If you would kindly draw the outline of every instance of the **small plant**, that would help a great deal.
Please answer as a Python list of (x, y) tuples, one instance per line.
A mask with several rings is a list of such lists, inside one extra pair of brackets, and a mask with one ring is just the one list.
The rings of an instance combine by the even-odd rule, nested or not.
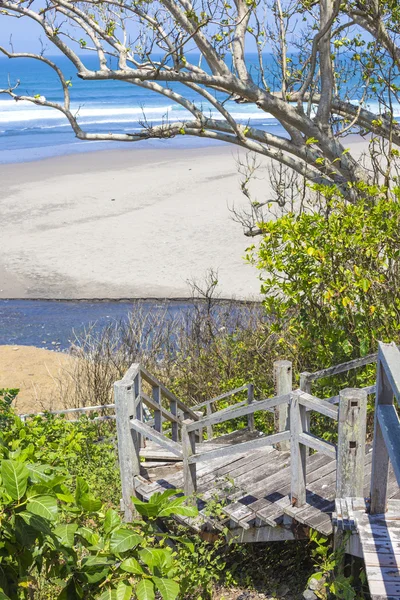
[(312, 530), (310, 534), (310, 541), (312, 544), (311, 554), (314, 560), (314, 565), (318, 570), (310, 577), (309, 582), (313, 579), (320, 582), (320, 586), (313, 590), (317, 597), (325, 600), (331, 598), (336, 598), (340, 600), (353, 600), (358, 597), (353, 585), (353, 577), (345, 575), (343, 569), (346, 539), (345, 537), (341, 546), (333, 550), (329, 539), (317, 532)]

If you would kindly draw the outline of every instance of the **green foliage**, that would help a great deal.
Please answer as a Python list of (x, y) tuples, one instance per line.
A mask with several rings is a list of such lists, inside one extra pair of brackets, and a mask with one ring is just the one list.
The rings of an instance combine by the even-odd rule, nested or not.
[(199, 539), (193, 541), (180, 531), (178, 535), (161, 532), (156, 521), (170, 519), (173, 515), (196, 516), (198, 509), (186, 503), (186, 498), (176, 490), (168, 490), (161, 494), (155, 494), (148, 503), (132, 498), (140, 519), (129, 525), (124, 523), (115, 507), (120, 499), (119, 478), (114, 440), (115, 424), (94, 422), (85, 418), (73, 423), (60, 416), (49, 415), (31, 418), (24, 423), (9, 408), (8, 419), (0, 434), (0, 597), (14, 599), (100, 599), (135, 599), (159, 598), (170, 600), (177, 598), (208, 598), (213, 584), (220, 576), (226, 564), (219, 552), (220, 545), (210, 546)]
[(353, 577), (345, 575), (344, 571), (345, 545), (348, 538), (344, 538), (341, 545), (333, 552), (332, 549), (330, 539), (312, 530), (310, 534), (311, 552), (314, 562), (314, 567), (319, 569), (309, 577), (321, 583), (319, 588), (314, 591), (318, 598), (325, 600), (328, 598), (336, 598), (339, 600), (353, 600), (356, 598), (361, 598), (359, 591), (354, 588), (353, 581)]
[(400, 299), (397, 291), (400, 281), (399, 265), (400, 241), (399, 232), (400, 202), (386, 199), (382, 191), (374, 188), (368, 189), (369, 197), (376, 196), (375, 202), (361, 197), (357, 204), (348, 204), (333, 190), (329, 190), (327, 214), (288, 214), (275, 221), (263, 223), (264, 236), (255, 261), (263, 274), (262, 291), (265, 297), (264, 304), (274, 322), (273, 329), (281, 338), (282, 347), (298, 355), (308, 370), (345, 361), (376, 350), (378, 340), (389, 341), (399, 338), (400, 324)]

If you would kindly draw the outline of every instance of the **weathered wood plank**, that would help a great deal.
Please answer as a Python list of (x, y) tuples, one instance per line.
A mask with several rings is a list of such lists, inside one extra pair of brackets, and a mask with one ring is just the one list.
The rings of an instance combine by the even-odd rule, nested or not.
[(382, 352), (380, 343), (379, 348), (377, 370), (376, 395), (374, 429), (373, 462), (371, 480), (371, 489), (370, 493), (371, 501), (371, 514), (386, 512), (387, 490), (389, 467), (389, 455), (378, 418), (378, 407), (384, 405), (393, 405), (393, 391), (385, 370), (381, 360)]
[(301, 405), (300, 400), (300, 395), (294, 392), (290, 406), (290, 441), (291, 463), (291, 503), (296, 506), (302, 506), (306, 501), (306, 471), (307, 447), (301, 443), (300, 435), (304, 432), (307, 426), (306, 422), (305, 405)]
[[(288, 440), (290, 436), (290, 432), (280, 432), (282, 433), (274, 434), (269, 436), (261, 437), (257, 439), (241, 443), (237, 445), (229, 446), (198, 454), (195, 454), (188, 459), (190, 464), (204, 461), (223, 456), (231, 455), (256, 449), (256, 448), (275, 444), (285, 440)], [(195, 431), (195, 429), (191, 429), (192, 425), (187, 426), (188, 431)]]
[(377, 408), (377, 416), (383, 438), (384, 438), (386, 446), (393, 469), (398, 483), (400, 486), (400, 422), (394, 405), (379, 405)]
[[(273, 368), (273, 375), (275, 391), (275, 395), (278, 397), (285, 394), (290, 394), (292, 390), (292, 381), (293, 377), (292, 370), (292, 362), (285, 360), (274, 361)], [(290, 429), (289, 406), (288, 404), (275, 405), (275, 432), (281, 432)], [(280, 443), (278, 449), (286, 451), (290, 450), (290, 441)]]
[[(180, 420), (176, 416), (166, 409), (154, 399), (150, 398), (147, 394), (142, 391), (141, 393), (141, 397), (144, 403), (156, 413), (155, 418), (154, 424), (157, 431), (162, 431), (156, 428), (157, 419), (156, 415), (159, 413), (168, 420), (175, 423), (180, 423)], [(156, 393), (160, 394), (159, 389), (154, 387), (153, 391), (156, 390), (158, 391)]]
[[(254, 385), (252, 384), (248, 384), (247, 397), (247, 402), (250, 406), (254, 401)], [(249, 431), (254, 431), (255, 427), (255, 424), (254, 413), (248, 415), (248, 427)]]
[(220, 400), (227, 398), (247, 389), (249, 384), (244, 384), (244, 385), (227, 392), (224, 393), (209, 400), (207, 400), (201, 403), (194, 406), (193, 409), (196, 410), (203, 408), (210, 404), (212, 404), (219, 401)]
[(336, 446), (333, 444), (315, 436), (310, 433), (303, 432), (299, 434), (299, 442), (319, 452), (321, 452), (329, 456), (334, 459), (336, 458)]
[(366, 365), (371, 364), (376, 362), (378, 354), (374, 353), (361, 358), (355, 359), (351, 361), (320, 370), (313, 373), (307, 374), (308, 381), (315, 381), (323, 378), (332, 376), (340, 373), (359, 368)]
[(193, 422), (189, 419), (182, 422), (182, 443), (183, 465), (183, 469), (184, 491), (186, 496), (190, 496), (196, 492), (197, 488), (196, 469), (196, 465), (189, 462), (190, 457), (196, 452), (195, 431), (189, 432), (188, 429), (188, 425)]
[(167, 450), (173, 453), (178, 457), (183, 458), (182, 449), (181, 444), (168, 439), (163, 435), (147, 425), (141, 421), (133, 418), (130, 422), (131, 426), (134, 430), (142, 435), (147, 438), (158, 444)]
[(340, 391), (340, 400), (338, 437), (337, 458), (337, 471), (336, 494), (339, 498), (362, 496), (364, 485), (365, 450), (366, 434), (367, 394), (361, 390), (348, 388)]
[(337, 420), (338, 418), (338, 409), (337, 407), (322, 399), (318, 398), (300, 390), (298, 392), (300, 400), (299, 399), (300, 403), (309, 409), (320, 413), (330, 418)]
[(392, 390), (400, 405), (400, 351), (394, 342), (387, 344), (379, 342), (378, 359), (382, 364), (389, 382)]
[(135, 513), (131, 497), (135, 495), (135, 488), (134, 477), (140, 474), (140, 465), (139, 450), (140, 444), (138, 436), (136, 432), (131, 430), (130, 419), (134, 402), (133, 396), (134, 392), (133, 384), (121, 381), (114, 384), (114, 391), (116, 418), (118, 453), (122, 492), (122, 500), (124, 512), (124, 517), (126, 521), (131, 522)]
[(240, 408), (233, 407), (228, 411), (224, 410), (216, 412), (211, 416), (206, 416), (200, 419), (196, 422), (190, 425), (189, 431), (195, 430), (201, 427), (205, 427), (208, 425), (215, 425), (223, 422), (252, 414), (256, 412), (266, 410), (282, 404), (288, 403), (290, 400), (290, 395), (286, 394), (281, 396), (271, 398), (263, 400), (255, 401), (250, 405), (241, 406)]
[(163, 396), (169, 400), (176, 402), (177, 406), (186, 413), (189, 417), (195, 421), (199, 418), (198, 417), (192, 408), (190, 408), (178, 398), (169, 390), (155, 377), (151, 374), (143, 367), (140, 364), (140, 371), (143, 378), (145, 380), (151, 385), (159, 387), (161, 392)]

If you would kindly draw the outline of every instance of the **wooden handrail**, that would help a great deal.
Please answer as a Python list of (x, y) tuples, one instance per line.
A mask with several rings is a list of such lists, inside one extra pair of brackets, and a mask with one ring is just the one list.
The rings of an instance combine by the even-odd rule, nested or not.
[(244, 384), (244, 385), (235, 389), (231, 391), (226, 392), (220, 395), (209, 400), (207, 400), (203, 402), (192, 407), (194, 411), (195, 410), (206, 407), (207, 405), (212, 404), (226, 398), (234, 395), (240, 392), (248, 389), (248, 384)]
[(188, 459), (188, 463), (192, 464), (212, 459), (244, 452), (257, 449), (265, 446), (279, 443), (290, 439), (290, 430), (281, 432), (267, 436), (262, 436), (253, 440), (246, 441), (233, 445), (193, 454)]
[(400, 486), (400, 422), (394, 404), (394, 396), (400, 405), (400, 352), (395, 343), (385, 344), (380, 342), (378, 351), (374, 435), (372, 462), (371, 485), (371, 499), (370, 510), (371, 514), (385, 513), (387, 508), (387, 490), (389, 470), (389, 459), (392, 464), (397, 480)]
[(110, 409), (115, 408), (115, 404), (113, 402), (112, 404), (92, 406), (88, 407), (82, 407), (66, 409), (62, 410), (50, 411), (34, 413), (29, 413), (17, 415), (23, 420), (29, 417), (42, 416), (46, 416), (47, 414), (56, 415), (67, 414), (81, 412), (86, 412), (102, 410)]
[(209, 425), (213, 425), (251, 414), (281, 405), (290, 401), (290, 394), (286, 394), (284, 395), (258, 401), (255, 401), (250, 404), (237, 408), (233, 407), (228, 411), (224, 410), (214, 413), (210, 416), (206, 416), (198, 419), (198, 420), (187, 425), (188, 432), (192, 432), (198, 429)]
[(368, 365), (376, 362), (378, 354), (374, 353), (361, 358), (356, 359), (330, 367), (311, 373), (306, 372), (301, 374), (306, 382), (310, 382), (334, 375)]
[(308, 410), (317, 412), (333, 419), (336, 420), (338, 419), (338, 408), (330, 403), (324, 400), (307, 393), (300, 390), (293, 392), (299, 395), (299, 403), (306, 407)]

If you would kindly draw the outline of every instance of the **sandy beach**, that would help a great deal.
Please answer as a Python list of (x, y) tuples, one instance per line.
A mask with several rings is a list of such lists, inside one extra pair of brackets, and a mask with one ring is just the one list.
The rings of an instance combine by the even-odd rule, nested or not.
[[(254, 241), (243, 235), (242, 227), (232, 219), (229, 207), (245, 205), (246, 201), (240, 190), (237, 163), (238, 150), (231, 146), (219, 146), (190, 149), (127, 149), (78, 154), (19, 164), (0, 165), (0, 212), (2, 219), (2, 238), (0, 264), (0, 298), (92, 299), (97, 298), (184, 298), (190, 295), (187, 280), (201, 279), (210, 267), (219, 270), (219, 293), (223, 298), (259, 299), (259, 281), (257, 271), (243, 260), (246, 247)], [(258, 201), (267, 199), (269, 187), (266, 168), (259, 172), (255, 186)], [(359, 152), (365, 143), (353, 139)]]
[[(244, 262), (243, 257), (250, 240), (243, 235), (241, 226), (233, 221), (229, 209), (234, 203), (237, 207), (246, 202), (239, 189), (235, 147), (215, 147), (181, 150), (141, 150), (132, 148), (58, 157), (37, 162), (0, 166), (0, 211), (2, 218), (2, 243), (0, 263), (0, 298), (46, 298), (65, 299), (88, 298), (175, 298), (189, 296), (187, 279), (202, 278), (208, 268), (219, 269), (220, 296), (247, 299), (258, 297), (259, 283), (256, 270)], [(260, 191), (267, 192), (265, 181), (260, 182)]]

